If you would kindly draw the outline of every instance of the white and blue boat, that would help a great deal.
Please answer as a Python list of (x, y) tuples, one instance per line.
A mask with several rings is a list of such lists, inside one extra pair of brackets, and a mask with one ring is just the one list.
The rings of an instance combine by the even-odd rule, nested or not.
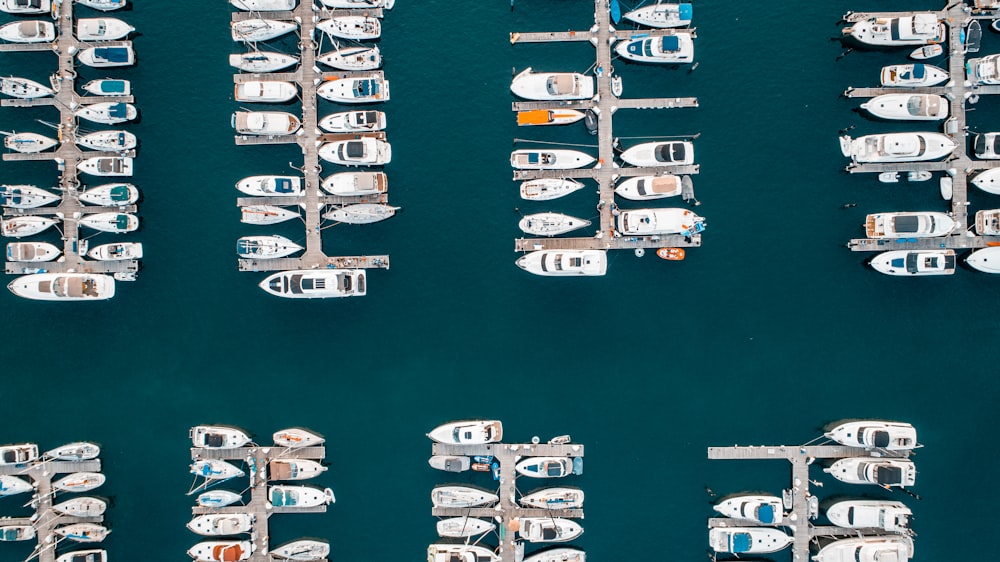
[(231, 505), (237, 502), (241, 502), (242, 498), (240, 494), (226, 490), (216, 490), (202, 493), (197, 498), (196, 503), (202, 507), (223, 507)]
[(77, 57), (80, 62), (86, 66), (104, 68), (102, 67), (113, 67), (130, 66), (135, 63), (135, 55), (133, 50), (131, 44), (121, 46), (101, 47), (92, 47), (83, 49), (78, 53)]
[(87, 92), (97, 96), (126, 96), (131, 95), (131, 84), (129, 80), (107, 78), (109, 79), (96, 79), (88, 82), (81, 88)]
[(684, 27), (691, 24), (693, 17), (693, 7), (691, 3), (657, 3), (633, 10), (624, 14), (624, 18), (645, 26), (656, 28), (665, 28)]
[(693, 63), (694, 46), (692, 33), (686, 32), (677, 32), (676, 34), (659, 37), (643, 37), (620, 42), (615, 47), (616, 53), (623, 58), (637, 62), (660, 63)]
[(751, 554), (776, 552), (785, 548), (793, 542), (793, 537), (782, 530), (773, 528), (753, 527), (718, 527), (710, 529), (709, 534), (710, 546), (717, 552), (736, 554)]

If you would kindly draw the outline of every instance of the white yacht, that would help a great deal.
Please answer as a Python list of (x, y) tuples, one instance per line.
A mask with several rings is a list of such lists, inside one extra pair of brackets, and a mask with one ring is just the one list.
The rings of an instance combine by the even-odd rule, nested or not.
[(285, 237), (278, 235), (271, 235), (267, 236), (248, 236), (239, 238), (237, 242), (237, 252), (240, 258), (257, 259), (275, 259), (288, 256), (304, 249), (301, 245), (297, 244)]
[(102, 232), (117, 233), (125, 233), (132, 232), (138, 229), (139, 224), (139, 220), (137, 216), (129, 213), (104, 212), (84, 216), (78, 220), (80, 226), (94, 229)]
[(382, 67), (382, 56), (378, 47), (356, 46), (342, 48), (317, 57), (316, 61), (336, 69), (348, 71), (359, 71), (374, 70)]
[(259, 285), (263, 290), (273, 295), (286, 298), (330, 298), (364, 296), (366, 292), (366, 274), (365, 270), (323, 269), (319, 270), (296, 270), (279, 272), (271, 275), (263, 280)]
[(301, 126), (301, 120), (296, 116), (287, 112), (253, 111), (254, 112), (239, 111), (232, 113), (231, 124), (239, 135), (261, 135), (268, 136), (291, 135), (298, 131)]
[(18, 238), (31, 236), (39, 233), (51, 227), (56, 224), (55, 220), (46, 217), (34, 216), (18, 216), (0, 221), (0, 230), (5, 237)]
[(190, 472), (196, 476), (200, 476), (208, 480), (217, 481), (221, 481), (244, 476), (244, 471), (229, 463), (223, 460), (209, 459), (196, 461), (190, 465)]
[(7, 261), (12, 262), (44, 262), (54, 260), (61, 254), (61, 250), (57, 247), (51, 244), (42, 242), (13, 242), (7, 244), (6, 251)]
[(883, 562), (888, 561), (905, 562), (913, 556), (913, 542), (910, 536), (869, 536), (837, 540), (821, 548), (817, 554), (811, 558), (816, 562)]
[(100, 455), (101, 450), (98, 444), (87, 442), (72, 442), (48, 451), (43, 454), (43, 457), (53, 460), (64, 461), (71, 461), (75, 462), (94, 459)]
[(557, 510), (572, 509), (582, 509), (585, 497), (583, 491), (577, 488), (561, 487), (553, 487), (539, 490), (530, 494), (521, 497), (519, 501), (523, 506), (541, 509)]
[(78, 550), (69, 552), (59, 556), (56, 560), (56, 562), (107, 562), (107, 551), (100, 549), (87, 549), (85, 550)]
[(4, 146), (11, 150), (22, 153), (39, 153), (59, 145), (59, 141), (37, 133), (28, 132), (26, 133), (13, 133), (6, 135), (4, 142)]
[(947, 214), (940, 212), (892, 212), (867, 215), (865, 226), (867, 238), (880, 239), (917, 238), (948, 236), (957, 228), (957, 222)]
[(574, 192), (584, 187), (584, 184), (574, 179), (564, 178), (540, 178), (522, 182), (519, 189), (521, 198), (526, 200), (539, 201), (556, 199)]
[(250, 442), (250, 437), (244, 432), (236, 428), (224, 426), (214, 426), (200, 425), (192, 427), (189, 431), (189, 436), (194, 447), (213, 449), (233, 449), (242, 447)]
[(782, 525), (784, 520), (782, 498), (768, 495), (741, 495), (726, 499), (713, 506), (714, 510), (729, 518), (750, 521), (763, 525)]
[(276, 481), (305, 480), (318, 476), (327, 470), (327, 467), (322, 466), (319, 462), (307, 459), (276, 459), (270, 461), (268, 466), (269, 470), (268, 479)]
[(138, 145), (138, 140), (136, 136), (128, 131), (120, 130), (112, 130), (110, 131), (99, 131), (76, 137), (76, 143), (80, 146), (92, 150), (106, 152), (120, 152), (129, 150), (134, 148)]
[(607, 256), (605, 250), (538, 250), (525, 254), (516, 260), (516, 265), (522, 269), (536, 275), (547, 276), (602, 276), (606, 274), (607, 266)]
[(325, 161), (346, 166), (378, 166), (388, 164), (392, 158), (391, 145), (386, 141), (368, 137), (364, 137), (356, 140), (345, 140), (326, 143), (321, 146), (318, 151), (319, 157)]
[(448, 472), (461, 472), (468, 471), (471, 466), (471, 458), (467, 456), (434, 455), (429, 458), (428, 463), (432, 468)]
[(74, 111), (76, 117), (98, 123), (112, 125), (134, 120), (138, 115), (138, 109), (132, 104), (121, 102), (104, 102), (102, 103), (84, 105)]
[(33, 525), (0, 525), (0, 542), (10, 542), (31, 540), (35, 538), (36, 531)]
[(394, 5), (395, 0), (320, 0), (322, 5), (329, 8), (340, 9), (351, 9), (378, 8), (391, 9)]
[(895, 250), (879, 253), (871, 259), (870, 264), (872, 268), (883, 274), (897, 276), (916, 276), (949, 275), (955, 273), (956, 260), (954, 250), (934, 249), (926, 250)]
[(638, 176), (627, 178), (616, 186), (615, 193), (624, 198), (632, 200), (652, 200), (681, 195), (685, 182), (690, 182), (690, 176), (678, 176), (669, 174), (661, 176)]
[(489, 549), (480, 546), (457, 544), (433, 544), (428, 546), (427, 562), (500, 562), (500, 557)]
[(53, 95), (54, 91), (50, 88), (32, 80), (24, 78), (10, 76), (12, 77), (0, 77), (0, 93), (16, 98), (25, 99), (34, 99)]
[(432, 503), (434, 507), (446, 508), (470, 508), (484, 506), (491, 506), (495, 504), (499, 501), (499, 497), (493, 493), (475, 488), (463, 486), (440, 486), (433, 489), (431, 495)]
[(675, 234), (689, 236), (703, 231), (706, 227), (704, 218), (687, 209), (679, 208), (658, 208), (654, 209), (635, 209), (621, 212), (617, 218), (617, 230), (624, 235), (636, 235), (645, 236), (652, 235)]
[(302, 184), (302, 178), (298, 176), (260, 175), (243, 178), (235, 185), (239, 191), (252, 196), (265, 197), (293, 197), (303, 195)]
[(978, 133), (973, 137), (972, 146), (975, 156), (981, 159), (1000, 159), (1000, 133), (994, 132)]
[(966, 63), (966, 80), (975, 85), (991, 85), (1000, 84), (1000, 54), (994, 54), (979, 58), (970, 58)]
[(426, 435), (434, 442), (458, 445), (478, 445), (501, 442), (503, 435), (502, 423), (497, 420), (471, 420), (446, 423), (437, 427)]
[(678, 32), (674, 34), (657, 37), (645, 37), (632, 39), (619, 42), (615, 47), (615, 51), (621, 58), (638, 62), (657, 63), (693, 63), (694, 48), (693, 35), (689, 32)]
[(330, 548), (329, 543), (320, 541), (303, 539), (281, 545), (272, 549), (270, 555), (275, 558), (298, 561), (310, 561), (321, 560), (327, 557), (330, 552)]
[(82, 89), (87, 92), (96, 96), (105, 96), (114, 97), (131, 95), (131, 84), (130, 80), (105, 78), (92, 80), (83, 85)]
[(568, 457), (530, 457), (523, 459), (516, 463), (515, 470), (519, 475), (535, 478), (558, 478), (573, 475), (578, 475), (582, 473), (582, 459), (576, 459)]
[(255, 519), (254, 515), (247, 513), (211, 513), (194, 517), (187, 525), (188, 529), (197, 534), (205, 536), (224, 536), (251, 532)]
[(872, 98), (859, 106), (875, 117), (889, 120), (930, 121), (946, 119), (949, 113), (949, 103), (944, 97), (933, 94), (885, 94)]
[(372, 132), (384, 130), (386, 126), (386, 116), (384, 112), (373, 110), (357, 110), (330, 114), (319, 120), (319, 127), (325, 131), (335, 133)]
[(113, 277), (100, 274), (74, 273), (43, 273), (22, 276), (15, 279), (8, 284), (8, 289), (17, 296), (33, 300), (76, 301), (107, 300), (115, 295), (115, 283)]
[(1000, 168), (989, 168), (977, 174), (971, 179), (971, 183), (978, 188), (988, 193), (995, 194), (1000, 194)]
[(62, 515), (73, 517), (98, 517), (104, 514), (107, 508), (107, 502), (99, 498), (84, 496), (70, 499), (52, 506), (53, 510)]
[(222, 540), (218, 541), (205, 541), (197, 544), (187, 551), (188, 555), (197, 562), (236, 562), (246, 560), (250, 557), (254, 549), (254, 544), (250, 541)]
[(114, 177), (129, 177), (133, 175), (133, 157), (93, 157), (82, 160), (77, 167), (80, 172), (95, 176)]
[(120, 9), (126, 6), (128, 0), (75, 0), (73, 1), (79, 4), (100, 11), (110, 11)]
[(39, 458), (39, 450), (37, 445), (32, 443), (26, 443), (24, 444), (16, 444), (0, 446), (0, 466), (7, 465), (23, 465), (34, 461)]
[(857, 163), (910, 162), (938, 160), (951, 154), (957, 146), (951, 138), (944, 134), (931, 132), (914, 132), (912, 133), (893, 133), (869, 135), (853, 139), (847, 135), (840, 137), (841, 150), (844, 156), (849, 157)]
[(85, 190), (79, 194), (80, 201), (88, 205), (103, 206), (123, 206), (135, 203), (139, 197), (139, 191), (134, 185), (125, 183), (114, 183), (101, 185)]
[(860, 447), (867, 449), (881, 449), (893, 451), (910, 450), (918, 447), (916, 430), (911, 424), (899, 422), (868, 420), (859, 420), (842, 423), (824, 433), (825, 437), (845, 446)]
[(325, 439), (320, 435), (310, 431), (300, 428), (289, 428), (275, 432), (272, 437), (275, 445), (283, 447), (294, 448), (317, 446), (325, 442)]
[(134, 31), (134, 27), (120, 19), (114, 18), (100, 17), (102, 18), (81, 18), (76, 20), (76, 36), (79, 41), (109, 41), (122, 39)]
[(497, 525), (481, 519), (469, 517), (454, 517), (440, 520), (436, 524), (436, 529), (439, 536), (446, 537), (461, 538), (479, 536), (494, 531)]
[(381, 34), (381, 21), (374, 17), (358, 15), (343, 15), (321, 21), (316, 24), (316, 29), (332, 37), (358, 41), (363, 40), (378, 39)]
[(592, 98), (595, 93), (595, 78), (576, 73), (536, 73), (529, 67), (513, 78), (511, 85), (511, 90), (515, 95), (524, 99), (544, 101), (551, 100), (579, 100)]
[[(76, 472), (68, 475), (52, 483), (53, 488), (60, 491), (78, 493), (88, 492), (101, 486), (106, 480), (105, 475), (101, 473), (87, 472)], [(114, 286), (112, 277), (103, 275), (95, 276), (107, 279), (100, 282), (104, 283), (109, 283), (105, 287), (111, 286), (111, 294), (103, 298), (109, 298), (113, 296)], [(45, 274), (54, 276), (63, 275), (85, 275), (83, 274)]]
[(512, 151), (510, 159), (512, 167), (516, 169), (531, 169), (535, 170), (552, 169), (573, 169), (586, 167), (594, 163), (597, 159), (582, 151), (563, 149), (520, 149)]
[(49, 13), (51, 8), (51, 4), (50, 0), (0, 0), (0, 11), (13, 14), (38, 14)]
[(264, 73), (273, 72), (293, 66), (299, 62), (298, 57), (277, 52), (259, 51), (255, 51), (241, 54), (229, 54), (229, 65), (245, 72), (258, 73)]
[(92, 47), (81, 49), (77, 55), (77, 57), (81, 64), (92, 67), (100, 68), (130, 66), (135, 63), (135, 54), (130, 43), (122, 46), (100, 47)]
[(59, 201), (60, 197), (46, 190), (30, 185), (0, 185), (0, 206), (18, 209), (32, 209), (48, 205)]
[(846, 458), (838, 460), (823, 471), (844, 482), (854, 484), (874, 484), (884, 488), (913, 486), (915, 482), (916, 472), (914, 463), (910, 460), (890, 458)]
[(544, 213), (537, 213), (524, 216), (519, 222), (519, 227), (523, 232), (534, 235), (543, 236), (554, 236), (589, 226), (591, 221), (574, 217), (560, 213), (546, 212)]
[(100, 261), (110, 261), (133, 260), (141, 259), (143, 256), (143, 247), (141, 243), (129, 242), (118, 242), (99, 245), (90, 249), (87, 254), (91, 258)]
[(657, 2), (625, 13), (623, 17), (641, 25), (656, 28), (668, 28), (689, 26), (693, 18), (693, 7), (691, 3), (661, 3)]
[(826, 516), (832, 524), (842, 528), (857, 529), (877, 529), (887, 532), (904, 534), (909, 532), (909, 521), (912, 511), (903, 502), (884, 500), (848, 500), (835, 503), (826, 510)]
[(196, 502), (198, 506), (205, 507), (225, 507), (242, 501), (242, 496), (237, 493), (225, 490), (213, 490), (200, 494), (197, 498)]
[(977, 234), (981, 236), (1000, 236), (1000, 209), (978, 210), (975, 216), (975, 229)]
[(985, 273), (1000, 273), (1000, 247), (986, 247), (973, 251), (966, 259), (966, 263), (972, 268)]
[(230, 3), (239, 10), (257, 12), (290, 11), (294, 9), (299, 0), (230, 0)]
[(234, 97), (236, 101), (255, 103), (282, 103), (294, 99), (298, 94), (298, 89), (294, 83), (283, 81), (268, 80), (266, 81), (251, 81), (235, 84), (234, 89)]
[(688, 141), (659, 141), (643, 143), (632, 147), (624, 151), (620, 156), (624, 162), (633, 166), (642, 167), (676, 166), (689, 165), (694, 162), (693, 142)]
[(518, 536), (523, 540), (533, 543), (564, 542), (574, 540), (583, 533), (583, 527), (578, 523), (569, 519), (554, 517), (522, 517), (518, 519), (520, 525)]
[(709, 529), (709, 545), (717, 552), (736, 554), (752, 554), (777, 552), (787, 547), (793, 542), (793, 538), (784, 531), (779, 529), (762, 527), (718, 527)]
[(562, 548), (547, 549), (537, 552), (529, 556), (525, 557), (523, 562), (586, 562), (586, 555), (583, 550), (575, 548), (561, 547)]
[(0, 39), (10, 42), (17, 43), (39, 43), (50, 42), (54, 40), (56, 35), (53, 23), (42, 20), (30, 20), (26, 21), (16, 21), (0, 26)]
[(342, 172), (329, 175), (321, 184), (321, 188), (332, 195), (343, 196), (360, 196), (375, 195), (387, 192), (387, 175), (383, 172), (359, 171), (361, 172)]
[(0, 497), (15, 495), (34, 491), (34, 487), (26, 481), (16, 476), (6, 475), (0, 474)]
[(949, 76), (947, 72), (935, 66), (918, 63), (890, 65), (883, 67), (880, 73), (881, 85), (889, 87), (907, 87), (911, 88), (928, 87), (940, 84), (948, 80)]
[(947, 40), (947, 29), (944, 22), (939, 19), (934, 12), (906, 14), (898, 17), (873, 17), (856, 22), (852, 25), (843, 29), (843, 34), (849, 36), (863, 44), (878, 46), (893, 46), (924, 45), (941, 43)]
[(63, 538), (77, 542), (85, 543), (102, 542), (110, 532), (107, 528), (95, 523), (75, 523), (69, 525), (57, 527), (52, 531)]
[(248, 224), (267, 225), (276, 224), (300, 217), (299, 213), (281, 207), (270, 205), (249, 205), (241, 208), (241, 222)]
[(311, 508), (336, 502), (331, 488), (321, 489), (309, 486), (275, 485), (268, 488), (268, 496), (270, 504), (274, 507), (289, 510)]
[(282, 36), (298, 29), (298, 24), (294, 22), (258, 18), (231, 22), (231, 34), (233, 41), (240, 42), (254, 43), (269, 40)]
[(384, 102), (390, 100), (390, 88), (389, 81), (378, 75), (363, 75), (344, 78), (330, 79), (318, 87), (316, 92), (318, 96), (329, 101), (348, 104)]

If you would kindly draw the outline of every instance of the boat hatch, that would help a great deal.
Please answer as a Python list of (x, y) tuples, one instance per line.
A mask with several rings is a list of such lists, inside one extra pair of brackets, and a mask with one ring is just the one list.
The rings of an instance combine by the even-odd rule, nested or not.
[(551, 95), (565, 95), (574, 93), (575, 89), (575, 80), (573, 76), (569, 74), (560, 74), (547, 78), (546, 85), (547, 92)]
[(874, 479), (877, 484), (884, 485), (903, 484), (903, 471), (901, 468), (893, 466), (877, 466), (875, 469)]
[(542, 539), (546, 541), (552, 541), (558, 538), (560, 534), (556, 528), (548, 527), (542, 529)]
[(361, 141), (348, 141), (344, 146), (344, 153), (341, 155), (347, 158), (354, 159), (359, 159), (365, 157), (364, 143)]
[[(872, 431), (872, 446), (884, 448), (890, 445), (890, 434), (886, 431)], [(913, 253), (908, 255), (908, 260), (909, 262), (912, 255), (912, 261), (915, 266), (919, 254)], [(929, 259), (933, 259), (936, 268), (936, 260), (933, 256)], [(908, 263), (908, 269), (910, 267)]]
[(364, 111), (359, 114), (360, 119), (359, 120), (359, 124), (374, 124), (378, 122), (378, 111)]
[(656, 148), (655, 153), (656, 160), (660, 162), (679, 162), (685, 160), (685, 148), (684, 143), (666, 143)]
[(127, 118), (127, 104), (123, 103), (118, 103), (110, 106), (109, 109), (109, 116), (113, 118)]
[(204, 438), (205, 447), (219, 448), (225, 446), (225, 438), (222, 434), (216, 433), (207, 433)]
[(904, 215), (902, 216), (898, 216), (893, 218), (894, 231), (898, 233), (917, 233), (919, 230), (919, 225), (920, 221), (918, 216), (910, 215)]

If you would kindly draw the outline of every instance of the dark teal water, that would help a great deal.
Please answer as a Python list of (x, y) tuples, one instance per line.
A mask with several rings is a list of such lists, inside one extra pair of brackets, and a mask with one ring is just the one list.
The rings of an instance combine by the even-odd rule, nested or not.
[[(946, 279), (894, 279), (876, 274), (843, 246), (871, 211), (945, 209), (934, 183), (886, 186), (867, 176), (847, 176), (837, 145), (838, 130), (856, 124), (853, 135), (920, 126), (868, 122), (840, 93), (848, 86), (873, 85), (881, 65), (902, 61), (903, 53), (854, 52), (841, 59), (838, 21), (845, 10), (940, 9), (940, 2), (898, 1), (781, 4), (706, 1), (696, 4), (697, 70), (617, 64), (628, 96), (698, 96), (700, 110), (620, 111), (614, 118), (619, 137), (702, 133), (696, 143), (698, 212), (709, 219), (703, 245), (680, 264), (619, 252), (611, 255), (608, 277), (570, 280), (534, 278), (513, 266), (519, 201), (507, 161), (514, 137), (592, 144), (583, 129), (517, 130), (508, 87), (512, 68), (585, 71), (593, 59), (589, 45), (509, 45), (509, 31), (589, 29), (591, 2), (559, 0), (471, 2), (401, 0), (387, 18), (381, 44), (392, 89), (389, 116), (391, 202), (405, 209), (392, 221), (360, 228), (336, 226), (323, 234), (329, 253), (387, 252), (393, 269), (371, 273), (368, 297), (340, 302), (291, 302), (268, 297), (255, 286), (263, 275), (237, 273), (234, 240), (256, 230), (240, 223), (233, 184), (245, 175), (284, 172), (300, 155), (291, 147), (235, 147), (228, 122), (233, 103), (227, 5), (145, 1), (122, 16), (137, 26), (138, 67), (112, 74), (132, 79), (142, 120), (131, 128), (143, 142), (134, 181), (143, 191), (141, 240), (147, 253), (138, 283), (121, 285), (113, 301), (63, 307), (0, 295), (3, 310), (0, 442), (36, 441), (46, 448), (81, 438), (102, 442), (113, 534), (106, 544), (114, 559), (177, 560), (197, 538), (182, 527), (189, 518), (187, 427), (200, 423), (232, 423), (257, 433), (263, 442), (281, 426), (306, 425), (328, 436), (331, 470), (319, 483), (333, 487), (339, 500), (327, 515), (272, 517), (274, 544), (301, 535), (328, 537), (336, 560), (420, 559), (435, 535), (428, 497), (431, 486), (451, 479), (425, 465), (431, 448), (423, 434), (440, 422), (463, 417), (501, 417), (512, 441), (568, 433), (587, 446), (586, 475), (576, 481), (588, 494), (583, 545), (595, 560), (704, 557), (709, 499), (704, 491), (781, 490), (789, 473), (782, 463), (705, 461), (707, 445), (805, 443), (823, 423), (852, 416), (912, 420), (927, 447), (917, 456), (919, 502), (896, 492), (915, 510), (918, 560), (971, 558), (989, 531), (984, 518), (993, 496), (987, 475), (999, 458), (985, 437), (996, 423), (998, 279), (965, 269)], [(43, 80), (56, 63), (51, 53), (3, 55), (3, 72)], [(0, 182), (51, 184), (57, 175), (51, 163), (0, 163)], [(0, 113), (2, 129), (41, 130), (32, 119), (55, 120), (55, 111), (4, 108)], [(542, 209), (596, 216), (594, 194), (582, 191)], [(997, 130), (998, 100), (983, 99), (969, 119), (976, 131)], [(31, 548), (3, 544), (0, 560), (21, 560)], [(822, 495), (868, 492), (827, 481)], [(988, 194), (972, 193), (973, 210), (998, 206)], [(999, 36), (987, 31), (982, 53), (1000, 52)], [(0, 514), (19, 514), (18, 500), (0, 500)], [(271, 230), (301, 239), (293, 224)], [(81, 70), (83, 80), (106, 73)]]

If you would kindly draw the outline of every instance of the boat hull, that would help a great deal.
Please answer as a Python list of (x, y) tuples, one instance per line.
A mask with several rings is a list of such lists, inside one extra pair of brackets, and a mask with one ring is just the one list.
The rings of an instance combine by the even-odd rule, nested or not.
[(76, 20), (76, 34), (79, 41), (108, 41), (122, 39), (135, 30), (134, 27), (119, 19), (115, 18), (82, 18)]
[(522, 183), (519, 190), (522, 199), (536, 201), (553, 200), (564, 196), (583, 188), (583, 183), (573, 179), (549, 178), (540, 178), (542, 179), (529, 180)]
[(39, 242), (14, 242), (7, 244), (6, 249), (7, 261), (12, 262), (45, 262), (50, 261), (58, 257), (62, 253), (57, 247), (51, 244)]
[(114, 207), (115, 206), (123, 206), (132, 204), (139, 200), (139, 190), (133, 184), (104, 184), (86, 190), (79, 195), (80, 201), (89, 205)]
[(5, 237), (20, 238), (31, 236), (42, 232), (56, 224), (55, 220), (44, 217), (30, 216), (22, 216), (0, 221), (0, 230)]
[(727, 517), (734, 519), (751, 521), (763, 525), (781, 525), (783, 520), (783, 506), (781, 497), (765, 495), (745, 495), (729, 498), (713, 506), (714, 510)]
[(949, 110), (949, 102), (941, 96), (932, 94), (885, 94), (875, 97), (859, 106), (874, 117), (889, 120), (924, 121), (942, 120), (947, 118)]
[(516, 169), (542, 170), (575, 169), (582, 168), (592, 164), (597, 160), (592, 156), (581, 151), (561, 149), (520, 149), (512, 152), (510, 159), (512, 167)]
[(606, 274), (607, 268), (607, 258), (605, 250), (538, 250), (524, 255), (515, 262), (517, 266), (530, 273), (542, 276), (602, 276)]
[(666, 141), (664, 142), (652, 142), (639, 144), (624, 151), (619, 157), (626, 163), (638, 167), (657, 167), (691, 165), (694, 161), (693, 143), (689, 141)]
[(300, 217), (298, 213), (280, 207), (269, 205), (250, 205), (241, 208), (241, 222), (248, 224), (265, 225), (271, 225), (276, 224)]
[(870, 264), (872, 268), (881, 273), (886, 275), (910, 277), (915, 276), (949, 275), (954, 273), (956, 263), (954, 250), (895, 250), (881, 253), (872, 258)]
[(579, 100), (592, 98), (595, 93), (595, 79), (578, 73), (536, 73), (529, 67), (514, 78), (511, 84), (511, 90), (513, 94), (523, 99), (540, 101), (557, 100)]
[(778, 529), (757, 527), (732, 527), (730, 528), (712, 528), (709, 532), (710, 546), (717, 552), (721, 552), (737, 554), (769, 553), (779, 551), (787, 547), (794, 539), (783, 531)]
[(987, 247), (972, 252), (966, 259), (966, 263), (971, 267), (981, 272), (995, 274), (1000, 273), (1000, 247)]
[(328, 543), (319, 541), (309, 540), (299, 540), (279, 546), (273, 549), (270, 554), (274, 557), (288, 560), (301, 561), (307, 561), (320, 560), (326, 558), (330, 552), (330, 547)]
[(692, 4), (688, 3), (659, 3), (643, 7), (623, 14), (624, 18), (645, 26), (657, 28), (664, 28), (683, 27), (691, 24), (693, 15)]
[(363, 71), (379, 69), (382, 65), (382, 56), (378, 47), (363, 47), (349, 47), (325, 54), (317, 58), (319, 62), (336, 69), (348, 71)]
[(476, 488), (463, 486), (440, 486), (433, 489), (431, 495), (432, 504), (434, 507), (451, 508), (468, 508), (484, 506), (490, 506), (495, 504), (500, 500), (497, 495), (487, 491)]
[(231, 23), (231, 34), (233, 41), (242, 42), (254, 42), (265, 41), (279, 37), (298, 29), (298, 23), (258, 18)]
[(558, 213), (538, 213), (527, 215), (519, 221), (519, 227), (523, 232), (534, 235), (543, 236), (554, 236), (558, 235), (589, 226), (591, 222), (587, 220), (574, 217)]
[(264, 291), (276, 296), (287, 298), (307, 299), (318, 298), (338, 298), (362, 296), (366, 295), (366, 272), (362, 270), (295, 270), (276, 273), (264, 279), (259, 285)]

